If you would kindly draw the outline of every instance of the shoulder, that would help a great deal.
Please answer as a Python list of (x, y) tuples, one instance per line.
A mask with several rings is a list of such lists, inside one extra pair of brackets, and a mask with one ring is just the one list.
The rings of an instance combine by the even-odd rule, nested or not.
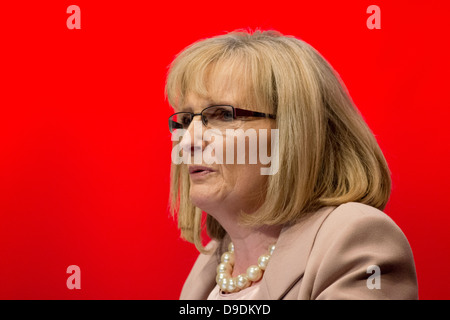
[(336, 207), (330, 214), (327, 218), (328, 221), (332, 221), (336, 223), (349, 223), (359, 221), (372, 220), (383, 221), (390, 224), (395, 224), (391, 218), (387, 214), (380, 210), (371, 206), (365, 204), (354, 202), (349, 202)]
[(336, 240), (336, 237), (343, 237), (347, 236), (356, 239), (360, 239), (377, 238), (381, 236), (395, 239), (402, 242), (408, 241), (400, 228), (387, 214), (380, 210), (370, 206), (361, 203), (349, 202), (336, 207), (324, 220), (317, 234), (318, 239), (324, 235), (330, 240)]
[[(313, 298), (383, 298), (408, 299), (417, 297), (417, 282), (412, 251), (407, 239), (403, 232), (391, 218), (380, 210), (364, 204), (351, 202), (336, 207), (323, 221), (316, 235), (308, 264), (311, 278), (314, 283), (311, 288)], [(364, 280), (368, 277), (367, 271), (374, 266), (380, 269), (382, 282), (382, 290), (368, 290)]]
[(317, 233), (314, 246), (314, 250), (325, 252), (330, 250), (341, 251), (347, 250), (348, 253), (363, 254), (364, 250), (379, 251), (383, 251), (384, 255), (406, 255), (412, 258), (412, 252), (408, 240), (398, 225), (384, 212), (375, 208), (361, 203), (350, 202), (336, 207), (324, 220)]
[(326, 245), (336, 242), (337, 239), (354, 238), (373, 238), (374, 235), (383, 233), (402, 238), (402, 242), (407, 240), (402, 231), (392, 219), (384, 212), (376, 208), (361, 203), (353, 202), (349, 202), (335, 207), (324, 207), (309, 215), (299, 222), (286, 228), (282, 232), (283, 236), (290, 240), (288, 246), (292, 246), (292, 242), (300, 241), (304, 243), (306, 239), (309, 239), (315, 247), (322, 244)]

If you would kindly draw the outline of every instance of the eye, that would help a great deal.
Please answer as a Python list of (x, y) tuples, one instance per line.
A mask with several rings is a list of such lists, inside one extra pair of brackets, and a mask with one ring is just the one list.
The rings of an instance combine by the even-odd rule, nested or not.
[(233, 114), (232, 110), (227, 109), (223, 108), (218, 108), (214, 110), (214, 113), (210, 116), (217, 120), (225, 121), (229, 121), (233, 120)]
[(179, 121), (185, 128), (188, 127), (191, 121), (191, 119), (190, 115), (185, 114), (187, 115), (182, 115)]
[(233, 119), (233, 115), (232, 111), (228, 110), (223, 110), (222, 115), (223, 120), (226, 121), (231, 121)]

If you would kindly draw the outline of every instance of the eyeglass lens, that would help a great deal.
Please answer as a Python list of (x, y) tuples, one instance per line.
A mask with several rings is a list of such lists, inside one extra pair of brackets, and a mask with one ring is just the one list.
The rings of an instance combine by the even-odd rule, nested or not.
[[(204, 109), (201, 113), (202, 121), (204, 125), (209, 127), (221, 129), (226, 127), (228, 123), (233, 121), (234, 117), (233, 107), (229, 106), (212, 106)], [(169, 122), (169, 128), (171, 132), (177, 129), (188, 129), (189, 126), (193, 118), (193, 114), (188, 112), (181, 112), (175, 114), (170, 117)]]

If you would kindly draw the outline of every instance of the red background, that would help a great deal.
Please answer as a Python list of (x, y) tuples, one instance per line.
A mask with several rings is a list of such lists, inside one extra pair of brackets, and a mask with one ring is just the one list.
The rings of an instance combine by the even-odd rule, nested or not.
[[(385, 210), (402, 229), (410, 241), (415, 257), (419, 283), (419, 294), (421, 299), (450, 299), (450, 256), (448, 192), (450, 188), (449, 107), (448, 5), (443, 1), (289, 1), (257, 2), (232, 0), (224, 2), (200, 1), (156, 1), (53, 1), (3, 2), (0, 10), (0, 299), (177, 299), (183, 283), (197, 254), (194, 246), (179, 239), (179, 233), (167, 210), (171, 143), (167, 127), (167, 117), (171, 112), (163, 94), (167, 66), (181, 49), (196, 40), (241, 28), (273, 29), (301, 38), (319, 50), (342, 77), (352, 97), (376, 136), (392, 170), (393, 188), (390, 202)], [(81, 30), (70, 30), (66, 27), (67, 7), (76, 3), (81, 9)], [(366, 8), (373, 3), (381, 8), (381, 30), (368, 30)], [(68, 290), (66, 268), (73, 263), (81, 268), (81, 290)]]

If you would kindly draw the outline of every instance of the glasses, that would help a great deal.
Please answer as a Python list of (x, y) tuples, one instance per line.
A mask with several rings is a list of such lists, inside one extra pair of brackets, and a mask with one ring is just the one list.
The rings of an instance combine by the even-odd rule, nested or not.
[(203, 125), (219, 129), (226, 128), (237, 118), (248, 117), (265, 118), (276, 119), (275, 115), (258, 112), (236, 108), (228, 105), (215, 105), (203, 109), (200, 113), (184, 112), (179, 112), (174, 114), (169, 117), (169, 129), (172, 134), (177, 129), (188, 129), (188, 128), (194, 117), (200, 115)]

